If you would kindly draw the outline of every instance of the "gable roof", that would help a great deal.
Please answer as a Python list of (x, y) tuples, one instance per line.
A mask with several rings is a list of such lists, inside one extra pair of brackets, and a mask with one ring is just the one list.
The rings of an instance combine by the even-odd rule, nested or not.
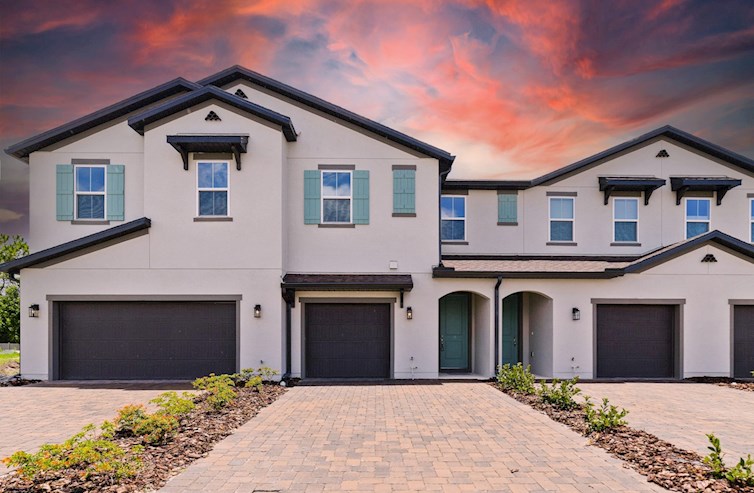
[(583, 171), (594, 165), (619, 153), (659, 137), (666, 137), (722, 160), (749, 173), (754, 174), (754, 160), (719, 146), (669, 125), (665, 125), (633, 139), (615, 146), (596, 154), (531, 180), (492, 180), (488, 181), (454, 180), (447, 180), (444, 186), (447, 189), (525, 189), (540, 185), (546, 185), (562, 177)]
[(200, 85), (181, 78), (177, 78), (97, 111), (8, 147), (4, 152), (27, 162), (31, 153), (98, 126), (179, 93), (199, 89)]
[(289, 117), (268, 109), (225, 91), (215, 87), (204, 87), (169, 101), (164, 104), (148, 110), (129, 119), (127, 124), (143, 136), (145, 126), (171, 115), (206, 101), (213, 99), (220, 101), (242, 111), (244, 111), (280, 127), (285, 137), (288, 142), (296, 141), (297, 137), (295, 129)]
[(147, 229), (151, 226), (151, 219), (144, 217), (74, 240), (28, 255), (24, 257), (0, 264), (0, 272), (5, 272), (11, 274), (15, 274), (19, 273), (21, 269), (33, 266), (75, 253), (84, 249), (126, 236)]
[(338, 106), (307, 93), (243, 67), (236, 65), (199, 81), (198, 84), (205, 86), (223, 86), (239, 79), (247, 81), (280, 95), (371, 132), (391, 141), (440, 161), (441, 172), (449, 171), (455, 158), (446, 151), (430, 145)]

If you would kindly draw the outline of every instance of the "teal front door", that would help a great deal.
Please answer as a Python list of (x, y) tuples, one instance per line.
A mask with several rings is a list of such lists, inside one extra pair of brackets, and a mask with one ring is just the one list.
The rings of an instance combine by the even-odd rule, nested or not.
[(446, 370), (469, 371), (470, 367), (469, 343), (470, 327), (470, 298), (468, 294), (462, 293), (453, 293), (440, 299), (440, 371)]
[(502, 356), (501, 365), (509, 364), (514, 365), (520, 361), (520, 307), (521, 295), (519, 293), (510, 295), (503, 299), (502, 304)]

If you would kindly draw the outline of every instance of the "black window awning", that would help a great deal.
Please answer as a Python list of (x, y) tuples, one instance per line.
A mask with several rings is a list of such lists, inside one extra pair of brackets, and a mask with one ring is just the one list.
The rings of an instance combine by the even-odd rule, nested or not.
[(167, 137), (167, 142), (175, 148), (181, 155), (183, 161), (184, 169), (188, 171), (188, 165), (189, 153), (194, 152), (219, 153), (228, 153), (233, 155), (235, 160), (237, 169), (241, 171), (241, 158), (240, 154), (247, 152), (247, 149), (249, 137), (245, 135), (171, 135)]
[(604, 204), (607, 205), (610, 195), (615, 191), (623, 191), (644, 192), (644, 205), (648, 205), (650, 197), (655, 190), (665, 185), (667, 181), (661, 178), (649, 177), (598, 177), (600, 190), (604, 192)]
[(742, 184), (742, 180), (728, 177), (671, 177), (671, 189), (676, 192), (676, 204), (680, 205), (682, 199), (687, 192), (692, 191), (716, 192), (716, 205), (721, 205), (724, 196), (729, 190)]

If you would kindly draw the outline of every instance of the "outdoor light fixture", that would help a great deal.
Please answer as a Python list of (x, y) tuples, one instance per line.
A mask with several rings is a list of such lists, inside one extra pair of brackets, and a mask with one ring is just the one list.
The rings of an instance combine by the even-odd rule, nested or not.
[(580, 320), (580, 311), (579, 309), (574, 307), (572, 310), (572, 319), (575, 320)]
[(37, 304), (32, 304), (31, 306), (30, 304), (28, 311), (29, 317), (33, 318), (37, 318), (39, 315), (40, 306)]
[(413, 318), (413, 312), (412, 307), (408, 306), (406, 310), (406, 317), (408, 320), (412, 320)]
[(257, 318), (261, 318), (261, 306), (260, 304), (256, 304), (254, 307), (254, 317)]

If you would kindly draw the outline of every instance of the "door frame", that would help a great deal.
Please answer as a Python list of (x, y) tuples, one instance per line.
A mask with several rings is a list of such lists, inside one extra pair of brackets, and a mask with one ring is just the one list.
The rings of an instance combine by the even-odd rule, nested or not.
[[(472, 369), (472, 352), (473, 312), (473, 300), (472, 293), (465, 291), (459, 291), (446, 294), (438, 299), (438, 330), (437, 334), (438, 350), (438, 373), (455, 373), (460, 374), (467, 373), (471, 373)], [(444, 369), (441, 365), (441, 347), (440, 343), (442, 326), (442, 318), (441, 300), (449, 295), (463, 295), (467, 297), (467, 368), (461, 368)]]
[[(501, 298), (500, 303), (502, 308), (505, 299), (511, 296), (516, 296), (517, 300), (517, 334), (518, 344), (516, 357), (518, 362), (523, 364), (523, 345), (524, 347), (523, 340), (524, 335), (523, 328), (524, 306), (524, 291), (517, 291)], [(504, 342), (502, 336), (504, 332), (502, 314), (501, 312), (500, 329), (500, 361), (496, 361), (496, 370), (498, 365), (502, 366)]]

